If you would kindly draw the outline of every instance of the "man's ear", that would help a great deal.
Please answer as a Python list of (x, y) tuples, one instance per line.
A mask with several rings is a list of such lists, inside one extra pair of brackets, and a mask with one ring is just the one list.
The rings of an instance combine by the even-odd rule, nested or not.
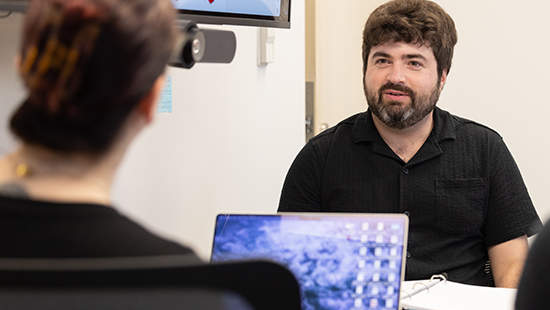
[(439, 89), (440, 93), (443, 89), (445, 85), (447, 78), (447, 70), (443, 70), (440, 81), (440, 91)]
[(152, 122), (155, 114), (159, 97), (164, 87), (165, 75), (160, 75), (157, 79), (150, 90), (140, 103), (138, 107), (140, 113), (144, 116), (148, 123)]

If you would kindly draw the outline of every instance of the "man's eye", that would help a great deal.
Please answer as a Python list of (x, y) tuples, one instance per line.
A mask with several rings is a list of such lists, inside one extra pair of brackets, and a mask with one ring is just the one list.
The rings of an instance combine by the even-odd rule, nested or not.
[(414, 67), (419, 67), (423, 65), (419, 62), (415, 61), (411, 61), (410, 64), (410, 65)]
[(378, 64), (387, 64), (390, 62), (386, 59), (379, 59), (375, 62)]

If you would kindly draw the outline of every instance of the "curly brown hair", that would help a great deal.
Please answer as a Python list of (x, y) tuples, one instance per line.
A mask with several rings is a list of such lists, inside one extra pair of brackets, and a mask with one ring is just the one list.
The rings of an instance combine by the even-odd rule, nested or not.
[(437, 64), (439, 79), (444, 71), (449, 72), (452, 61), (454, 47), (457, 42), (457, 33), (454, 22), (450, 16), (437, 3), (426, 0), (392, 0), (380, 6), (372, 12), (365, 24), (363, 35), (362, 53), (363, 61), (363, 78), (366, 71), (369, 54), (372, 47), (389, 42), (401, 42), (424, 45), (425, 44), (432, 48)]
[(27, 10), (21, 46), (21, 74), (29, 95), (11, 118), (11, 130), (26, 143), (39, 145), (55, 151), (100, 153), (110, 147), (124, 122), (144, 96), (148, 93), (158, 77), (162, 75), (174, 46), (177, 32), (174, 26), (175, 12), (170, 0), (32, 0)]

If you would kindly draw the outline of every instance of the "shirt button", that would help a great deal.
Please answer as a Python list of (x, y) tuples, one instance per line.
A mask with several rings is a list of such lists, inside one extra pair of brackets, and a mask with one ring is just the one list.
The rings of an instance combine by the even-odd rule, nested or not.
[(408, 217), (410, 217), (410, 212), (409, 211), (405, 211), (404, 214)]
[(406, 256), (408, 258), (410, 258), (411, 255), (409, 251), (407, 251)]
[(408, 168), (404, 168), (403, 171), (404, 174), (408, 175), (409, 173), (409, 169)]

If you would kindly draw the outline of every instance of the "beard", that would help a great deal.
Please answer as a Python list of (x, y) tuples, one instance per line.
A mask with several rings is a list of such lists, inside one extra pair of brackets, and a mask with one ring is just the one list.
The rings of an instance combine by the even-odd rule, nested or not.
[[(438, 81), (436, 86), (432, 89), (430, 93), (419, 95), (411, 89), (405, 86), (388, 82), (379, 89), (377, 93), (372, 91), (365, 86), (365, 93), (367, 100), (368, 106), (372, 113), (388, 127), (396, 129), (403, 129), (408, 128), (418, 123), (434, 110), (440, 94), (440, 81)], [(394, 90), (407, 93), (410, 99), (410, 103), (404, 106), (402, 102), (384, 100), (383, 93), (386, 90)]]

